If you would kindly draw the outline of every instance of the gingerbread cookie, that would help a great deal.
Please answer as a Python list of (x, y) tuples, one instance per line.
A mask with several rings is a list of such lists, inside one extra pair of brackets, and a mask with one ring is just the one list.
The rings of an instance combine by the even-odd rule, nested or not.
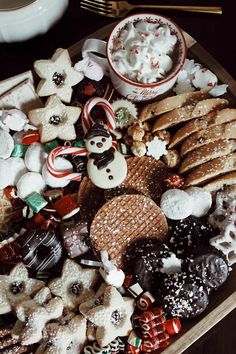
[(142, 195), (123, 195), (114, 198), (107, 202), (97, 213), (92, 223), (90, 230), (90, 241), (96, 252), (103, 250), (107, 251), (111, 259), (115, 259), (118, 265), (123, 265), (123, 256), (125, 255), (127, 247), (133, 242), (140, 238), (156, 238), (162, 241), (165, 240), (168, 230), (166, 219), (158, 206), (149, 198)]
[(142, 156), (144, 157), (131, 157), (127, 159), (128, 174), (126, 178), (122, 184), (118, 188), (110, 189), (105, 191), (105, 198), (110, 199), (116, 196), (124, 194), (142, 194), (152, 199), (157, 203), (159, 202), (161, 196), (162, 190), (162, 181), (167, 175), (169, 171), (165, 164), (159, 160), (152, 157)]
[(69, 103), (71, 99), (72, 93), (72, 87), (78, 83), (83, 79), (83, 74), (74, 69), (72, 65), (68, 51), (66, 49), (58, 48), (50, 60), (39, 60), (34, 63), (34, 68), (39, 77), (42, 79), (39, 83), (37, 89), (37, 93), (41, 96), (49, 96), (55, 94), (63, 101)]
[(54, 279), (50, 281), (48, 286), (53, 294), (62, 298), (65, 308), (69, 309), (73, 309), (86, 300), (94, 296), (95, 292), (91, 289), (95, 284), (98, 278), (98, 274), (97, 270), (91, 269), (83, 269), (80, 265), (75, 262), (71, 260), (67, 259), (64, 263), (61, 277)]
[(114, 339), (119, 336), (127, 336), (132, 329), (132, 326), (130, 318), (134, 310), (134, 300), (130, 298), (123, 298), (116, 288), (109, 286), (105, 289), (104, 295), (103, 304), (96, 307), (90, 310), (86, 313), (86, 317), (97, 327), (96, 332), (96, 338), (99, 345), (103, 347), (110, 343)]
[(21, 302), (28, 299), (44, 286), (44, 282), (35, 279), (29, 278), (27, 269), (21, 262), (12, 269), (9, 275), (0, 275), (0, 315), (11, 311), (12, 308), (15, 308), (16, 305)]
[(44, 143), (59, 138), (63, 140), (72, 140), (76, 138), (76, 134), (74, 126), (80, 116), (81, 110), (79, 107), (67, 106), (64, 105), (57, 96), (53, 95), (54, 96), (50, 96), (46, 102), (45, 107), (32, 110), (29, 113), (29, 118), (32, 124), (39, 128), (40, 138), (41, 142)]
[(66, 321), (67, 323), (61, 326), (60, 323), (55, 323), (53, 322), (48, 324), (44, 332), (44, 337), (40, 345), (36, 351), (36, 354), (67, 354), (81, 353), (82, 349), (86, 342), (86, 319), (81, 315), (77, 315), (72, 318)]

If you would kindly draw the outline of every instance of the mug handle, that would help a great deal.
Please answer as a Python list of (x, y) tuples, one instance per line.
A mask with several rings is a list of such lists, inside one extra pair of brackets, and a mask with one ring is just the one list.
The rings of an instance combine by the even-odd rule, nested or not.
[[(89, 57), (93, 59), (100, 65), (104, 68), (107, 73), (109, 73), (109, 66), (108, 61), (106, 57), (106, 50), (107, 42), (103, 41), (104, 40), (95, 39), (91, 38), (93, 39), (86, 39), (84, 43), (82, 49), (82, 58)], [(103, 57), (99, 56), (98, 54), (105, 56)]]

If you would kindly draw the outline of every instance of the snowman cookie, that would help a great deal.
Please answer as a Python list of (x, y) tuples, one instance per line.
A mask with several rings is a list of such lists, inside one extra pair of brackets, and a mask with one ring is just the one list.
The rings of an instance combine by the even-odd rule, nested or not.
[(126, 177), (127, 173), (127, 166), (126, 161), (122, 154), (117, 151), (112, 145), (112, 138), (110, 134), (103, 125), (99, 124), (95, 124), (88, 132), (85, 137), (85, 146), (88, 152), (88, 157), (87, 170), (89, 177), (94, 184), (102, 189), (106, 189), (115, 187), (119, 185), (123, 182)]

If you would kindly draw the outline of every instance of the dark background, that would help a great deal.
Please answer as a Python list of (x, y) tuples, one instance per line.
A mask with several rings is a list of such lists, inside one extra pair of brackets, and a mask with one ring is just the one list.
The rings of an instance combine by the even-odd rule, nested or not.
[[(110, 23), (115, 20), (103, 17), (81, 10), (79, 6), (79, 0), (70, 0), (69, 6), (63, 17), (47, 34), (22, 43), (0, 44), (0, 80), (4, 79), (30, 69), (35, 59), (45, 59), (51, 56), (58, 47), (66, 48), (105, 25)], [(235, 0), (214, 1), (210, 0), (206, 1), (200, 0), (190, 1), (169, 0), (151, 1), (143, 0), (143, 3), (147, 3), (197, 5), (217, 5), (221, 4), (223, 8), (223, 15), (194, 14), (188, 13), (167, 12), (162, 11), (161, 13), (171, 17), (178, 25), (192, 36), (213, 55), (230, 74), (236, 79), (236, 7)], [(231, 354), (236, 353), (236, 337), (235, 333), (236, 323), (236, 310), (235, 310), (193, 345), (185, 354)], [(140, 3), (137, 1), (129, 1), (133, 3)]]

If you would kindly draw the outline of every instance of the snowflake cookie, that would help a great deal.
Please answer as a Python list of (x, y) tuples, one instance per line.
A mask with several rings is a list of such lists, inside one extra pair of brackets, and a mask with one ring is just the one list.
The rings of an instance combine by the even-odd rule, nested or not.
[(97, 327), (96, 332), (96, 339), (98, 343), (101, 347), (104, 347), (117, 337), (120, 336), (127, 336), (132, 329), (132, 326), (130, 318), (133, 313), (134, 309), (134, 300), (130, 298), (126, 297), (122, 297), (116, 288), (109, 285), (105, 290), (102, 304), (93, 308), (86, 313), (86, 317)]
[(76, 134), (74, 126), (80, 115), (81, 111), (79, 107), (68, 106), (64, 105), (56, 95), (52, 95), (54, 96), (49, 97), (44, 108), (34, 109), (29, 112), (29, 118), (32, 124), (39, 128), (40, 138), (41, 142), (44, 143), (51, 141), (57, 138), (64, 140), (72, 140), (76, 138)]
[(39, 77), (42, 79), (39, 83), (37, 88), (37, 92), (39, 96), (49, 96), (55, 93), (63, 102), (69, 103), (71, 99), (72, 93), (72, 87), (78, 83), (83, 79), (83, 74), (74, 69), (72, 65), (68, 51), (62, 48), (58, 48), (50, 60), (39, 60), (34, 63), (34, 68)]
[(29, 278), (27, 269), (21, 262), (12, 269), (9, 275), (0, 275), (0, 314), (4, 314), (10, 312), (15, 306), (21, 302), (26, 300), (30, 300), (32, 295), (33, 295), (44, 286), (44, 282), (34, 279)]
[(62, 273), (61, 277), (55, 279), (50, 282), (48, 286), (53, 294), (62, 298), (64, 305), (67, 309), (73, 309), (83, 302), (89, 300), (89, 298), (93, 297), (95, 293), (92, 289), (98, 278), (98, 271), (94, 269), (83, 269), (80, 265), (73, 261), (67, 258), (63, 266)]

